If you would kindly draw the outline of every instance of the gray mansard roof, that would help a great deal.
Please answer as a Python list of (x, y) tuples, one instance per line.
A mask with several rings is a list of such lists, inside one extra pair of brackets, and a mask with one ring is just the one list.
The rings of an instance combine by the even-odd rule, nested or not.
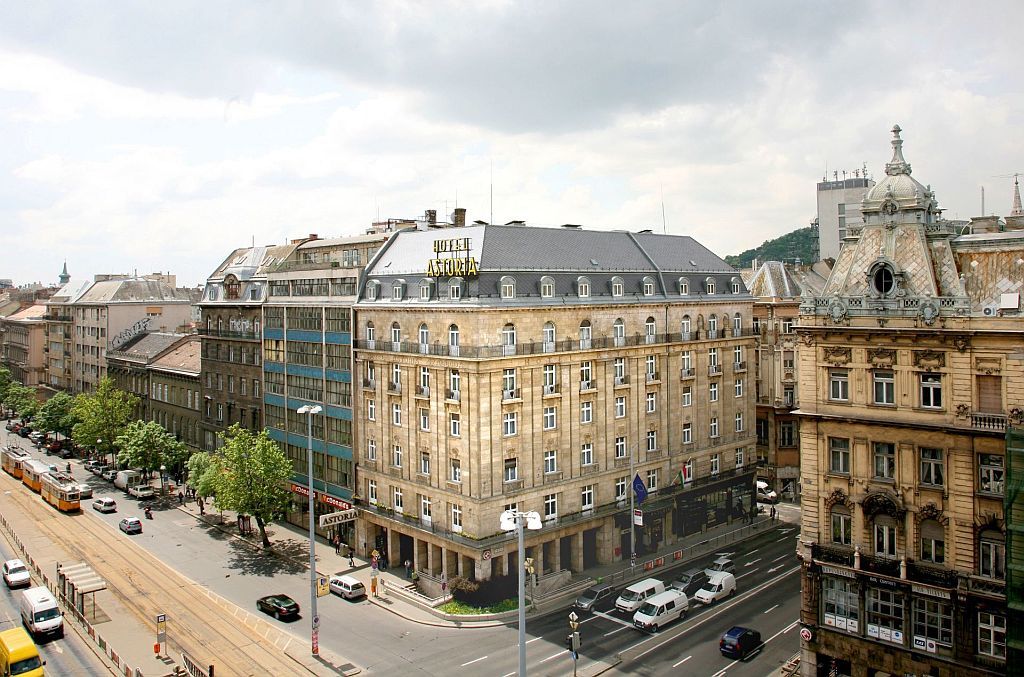
[[(575, 227), (550, 228), (490, 224), (456, 228), (399, 231), (385, 244), (368, 267), (361, 283), (360, 303), (426, 303), (420, 297), (420, 285), (430, 286), (430, 302), (497, 305), (556, 303), (635, 302), (680, 297), (680, 281), (685, 278), (690, 298), (734, 297), (733, 282), (739, 285), (738, 294), (748, 296), (737, 271), (690, 236), (587, 230)], [(453, 277), (431, 274), (431, 259), (474, 259), (479, 272), (478, 276)], [(468, 240), (467, 248), (452, 252), (435, 253), (435, 242)], [(515, 298), (501, 298), (501, 285), (504, 278), (511, 278), (515, 285)], [(450, 281), (462, 283), (460, 299), (449, 298)], [(582, 277), (590, 284), (590, 297), (580, 297), (577, 289)], [(541, 280), (554, 284), (552, 298), (541, 297)], [(612, 297), (612, 281), (622, 281), (623, 296)], [(647, 278), (654, 282), (654, 294), (646, 296), (642, 292)], [(396, 284), (402, 287), (401, 300), (395, 300), (391, 291)], [(706, 293), (708, 280), (714, 280), (715, 293)], [(376, 287), (376, 295), (367, 291)]]

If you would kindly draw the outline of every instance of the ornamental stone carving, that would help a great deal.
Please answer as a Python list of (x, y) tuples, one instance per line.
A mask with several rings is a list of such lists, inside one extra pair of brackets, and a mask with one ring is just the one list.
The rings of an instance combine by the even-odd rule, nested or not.
[(862, 508), (867, 516), (874, 517), (881, 514), (887, 515), (896, 520), (902, 520), (906, 512), (901, 506), (901, 501), (885, 492), (877, 492), (869, 495), (862, 500)]
[(920, 304), (919, 313), (922, 320), (926, 325), (931, 326), (939, 316), (939, 309), (933, 300), (926, 300)]
[(968, 337), (964, 336), (955, 336), (954, 339), (954, 344), (957, 350), (962, 353), (965, 352), (970, 345), (970, 341)]
[(852, 350), (848, 347), (832, 347), (826, 346), (824, 349), (824, 361), (836, 366), (844, 365), (850, 363), (852, 359)]
[(846, 324), (848, 311), (845, 304), (838, 298), (834, 298), (829, 301), (827, 311), (830, 321), (834, 324)]
[(842, 505), (852, 510), (853, 504), (842, 489), (836, 488), (825, 499), (825, 505), (827, 510), (831, 510), (835, 505)]
[(965, 403), (959, 403), (956, 408), (956, 418), (966, 418), (969, 414), (969, 406)]
[(879, 348), (873, 348), (868, 350), (868, 361), (874, 366), (891, 366), (895, 364), (897, 355), (895, 349)]
[(920, 528), (921, 523), (927, 520), (934, 520), (944, 527), (948, 526), (949, 518), (933, 503), (928, 503), (919, 509), (916, 518), (918, 528)]
[(977, 358), (975, 366), (976, 370), (982, 372), (987, 375), (997, 374), (1001, 372), (1001, 361), (997, 358)]
[(921, 368), (941, 368), (946, 366), (945, 353), (940, 351), (930, 350), (921, 350), (913, 352), (913, 360), (914, 366)]

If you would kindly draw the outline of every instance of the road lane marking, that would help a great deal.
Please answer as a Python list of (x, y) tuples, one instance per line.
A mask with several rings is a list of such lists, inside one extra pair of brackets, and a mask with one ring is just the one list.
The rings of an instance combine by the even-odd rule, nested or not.
[(488, 658), (488, 656), (484, 656), (462, 664), (460, 667), (465, 667), (469, 665), (473, 664), (477, 662), (482, 661)]
[(767, 569), (766, 573), (771, 573), (780, 569), (783, 568), (783, 565), (777, 565), (779, 566), (772, 567), (768, 569)]
[(787, 553), (780, 556), (772, 560), (771, 561), (771, 562), (775, 562), (785, 558), (791, 557), (792, 555), (791, 553)]
[(548, 657), (538, 662), (542, 664), (546, 662), (564, 655), (570, 652), (567, 651), (559, 651), (559, 652)]
[(623, 620), (609, 615), (598, 612), (599, 615), (604, 618), (626, 627), (633, 627), (632, 623)]
[(789, 533), (795, 530), (791, 528), (787, 529), (780, 530), (780, 535), (788, 534)]
[(605, 637), (618, 633), (627, 628), (633, 626), (624, 626), (616, 629), (612, 631), (608, 632), (603, 635)]
[(763, 612), (763, 614), (768, 614), (779, 606), (779, 604), (776, 604)]
[(678, 662), (671, 667), (675, 668), (691, 659), (693, 655), (690, 655)]
[(712, 677), (723, 677), (728, 669), (728, 667), (727, 667), (712, 675)]
[(759, 551), (759, 548), (755, 548), (755, 549), (749, 551), (744, 554), (749, 555), (750, 555), (755, 553)]
[(749, 567), (760, 561), (761, 561), (762, 558), (758, 558), (746, 563), (744, 566)]
[[(532, 639), (526, 641), (526, 644), (529, 644), (535, 641), (542, 639), (542, 637), (536, 637)], [(518, 642), (517, 645), (518, 647)]]

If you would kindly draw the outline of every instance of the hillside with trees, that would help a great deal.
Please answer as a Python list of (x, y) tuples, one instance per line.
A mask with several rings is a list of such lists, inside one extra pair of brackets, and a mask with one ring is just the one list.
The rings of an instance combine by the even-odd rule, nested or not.
[(724, 256), (725, 261), (737, 269), (748, 267), (755, 258), (760, 262), (771, 260), (790, 262), (798, 259), (805, 264), (813, 263), (816, 259), (814, 233), (812, 227), (804, 227), (775, 239), (766, 241), (759, 247), (745, 251), (737, 255)]

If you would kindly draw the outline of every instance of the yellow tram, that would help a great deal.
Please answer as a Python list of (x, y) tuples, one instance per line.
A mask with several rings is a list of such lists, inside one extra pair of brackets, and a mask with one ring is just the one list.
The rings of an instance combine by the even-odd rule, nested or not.
[(23, 472), (22, 477), (22, 483), (33, 491), (37, 493), (41, 492), (42, 477), (50, 471), (49, 465), (41, 461), (29, 458), (24, 461), (22, 465)]
[(73, 512), (80, 509), (80, 490), (78, 484), (69, 473), (50, 471), (42, 475), (41, 484), (41, 495), (44, 500), (63, 512)]
[(31, 456), (24, 450), (14, 446), (14, 444), (0, 450), (0, 463), (2, 463), (3, 470), (17, 479), (22, 479), (23, 475), (23, 465), (26, 461), (31, 459)]

